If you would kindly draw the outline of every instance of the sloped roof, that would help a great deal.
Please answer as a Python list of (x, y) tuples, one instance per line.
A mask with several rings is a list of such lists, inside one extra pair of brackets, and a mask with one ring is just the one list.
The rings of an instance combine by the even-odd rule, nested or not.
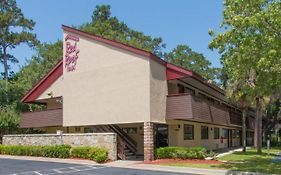
[[(104, 43), (133, 53), (136, 54), (147, 57), (165, 66), (166, 68), (167, 80), (178, 79), (178, 78), (187, 77), (192, 77), (219, 92), (221, 93), (225, 92), (223, 90), (216, 86), (206, 82), (204, 78), (195, 72), (190, 70), (188, 70), (170, 63), (168, 63), (154, 54), (150, 52), (119, 42), (108, 39), (79, 30), (63, 25), (62, 24), (62, 29), (65, 31), (73, 33), (79, 35), (88, 39)], [(59, 78), (63, 73), (63, 59), (61, 59), (59, 63), (37, 83), (21, 100), (21, 102), (34, 102), (38, 96), (39, 96)]]

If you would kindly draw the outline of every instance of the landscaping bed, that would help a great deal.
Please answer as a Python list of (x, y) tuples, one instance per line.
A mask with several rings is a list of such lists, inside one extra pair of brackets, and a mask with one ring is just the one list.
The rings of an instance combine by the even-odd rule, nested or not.
[(68, 145), (64, 145), (44, 146), (32, 146), (16, 145), (10, 146), (4, 145), (0, 145), (0, 154), (12, 155), (21, 156), (34, 156), (39, 157), (60, 158), (72, 158), (87, 159), (92, 160), (98, 163), (103, 163), (107, 161), (108, 159), (108, 152), (107, 150), (103, 148), (93, 147), (72, 147)]
[[(175, 149), (171, 149), (174, 151), (167, 151), (170, 153), (165, 152), (165, 155), (169, 155), (170, 159), (163, 158), (150, 162), (145, 162), (145, 163), (162, 165), (167, 166), (189, 167), (196, 168), (200, 168), (219, 169), (239, 171), (248, 172), (256, 172), (272, 174), (281, 174), (281, 162), (274, 162), (272, 159), (278, 155), (281, 151), (281, 148), (272, 148), (269, 155), (267, 154), (267, 150), (263, 148), (263, 152), (261, 155), (257, 154), (255, 149), (250, 149), (245, 152), (240, 151), (236, 152), (217, 158), (217, 160), (192, 159), (184, 159), (181, 157), (176, 157), (178, 151), (175, 151)], [(208, 155), (206, 152), (206, 156)], [(204, 153), (205, 156), (205, 150)], [(201, 152), (203, 151), (198, 151)]]

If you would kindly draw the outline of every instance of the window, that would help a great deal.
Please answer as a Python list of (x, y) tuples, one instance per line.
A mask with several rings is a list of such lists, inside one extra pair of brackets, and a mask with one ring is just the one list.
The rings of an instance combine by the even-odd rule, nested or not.
[(214, 130), (214, 139), (219, 139), (220, 137), (220, 129), (215, 127)]
[(184, 140), (193, 140), (194, 138), (194, 126), (192, 125), (184, 124)]
[(81, 130), (81, 128), (79, 127), (75, 127), (75, 132), (80, 132)]
[(137, 127), (129, 127), (125, 128), (122, 128), (123, 131), (128, 134), (137, 134)]
[(228, 138), (228, 129), (224, 128), (222, 130), (223, 138), (226, 139)]
[(201, 139), (208, 139), (208, 127), (206, 126), (201, 126)]

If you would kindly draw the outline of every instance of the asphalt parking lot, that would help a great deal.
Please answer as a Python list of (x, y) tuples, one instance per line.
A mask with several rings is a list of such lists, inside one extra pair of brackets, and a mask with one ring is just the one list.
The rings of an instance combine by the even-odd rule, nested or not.
[[(140, 170), (132, 169), (120, 168), (108, 167), (100, 165), (83, 165), (63, 163), (46, 162), (36, 161), (25, 160), (7, 159), (0, 159), (0, 175), (57, 175), (61, 174), (74, 175), (164, 175), (162, 174), (169, 175), (184, 175), (181, 173), (171, 173), (155, 171)], [(186, 175), (193, 175), (191, 174), (183, 174)]]

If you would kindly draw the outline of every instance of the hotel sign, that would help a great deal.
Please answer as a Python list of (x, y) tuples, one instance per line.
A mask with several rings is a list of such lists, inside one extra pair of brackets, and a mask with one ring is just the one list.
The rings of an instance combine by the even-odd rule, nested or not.
[(64, 57), (65, 67), (67, 72), (75, 71), (76, 65), (78, 59), (79, 49), (77, 49), (77, 43), (79, 42), (79, 38), (70, 34), (67, 34), (65, 38), (65, 53)]

